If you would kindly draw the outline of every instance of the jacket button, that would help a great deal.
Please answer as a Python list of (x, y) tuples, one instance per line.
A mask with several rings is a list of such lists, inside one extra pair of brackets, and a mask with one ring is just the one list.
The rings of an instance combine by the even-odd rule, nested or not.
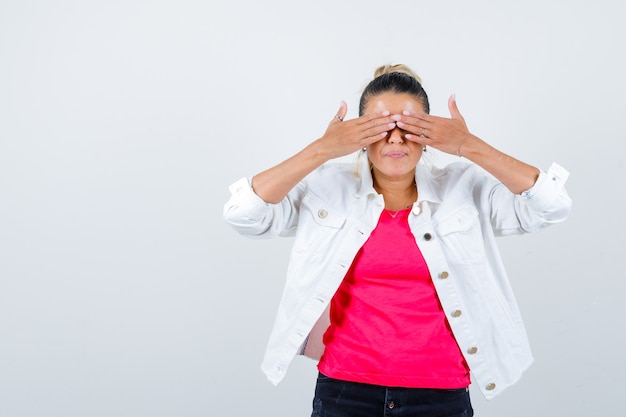
[(457, 318), (461, 316), (462, 314), (461, 310), (454, 310), (452, 313), (452, 317), (453, 317)]
[(442, 279), (447, 279), (449, 277), (449, 273), (447, 271), (443, 271), (439, 274), (439, 278)]
[(432, 235), (429, 233), (425, 233), (423, 236), (423, 238), (427, 241), (431, 240), (432, 239)]
[(491, 391), (495, 389), (496, 388), (496, 384), (494, 383), (490, 383), (486, 386), (486, 390)]
[(419, 206), (415, 206), (412, 210), (412, 213), (415, 215), (419, 215), (421, 212), (421, 208)]
[(467, 351), (467, 353), (472, 355), (477, 353), (478, 352), (478, 348), (474, 346), (472, 347), (470, 347)]
[(317, 214), (318, 214), (318, 217), (322, 218), (326, 218), (328, 214), (328, 212), (324, 209), (320, 209)]

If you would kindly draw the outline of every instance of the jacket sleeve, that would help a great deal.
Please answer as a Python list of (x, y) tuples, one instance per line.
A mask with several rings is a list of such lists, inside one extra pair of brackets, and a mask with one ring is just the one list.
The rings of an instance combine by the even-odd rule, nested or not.
[[(541, 171), (536, 183), (529, 189), (518, 195), (511, 193), (502, 183), (491, 188), (489, 195), (489, 203), (491, 207), (491, 223), (496, 235), (506, 235), (535, 232), (556, 223), (563, 222), (570, 214), (572, 201), (566, 191), (565, 186), (569, 172), (554, 162), (547, 172)], [(514, 208), (514, 216), (509, 208), (511, 197)]]
[(223, 213), (224, 220), (240, 234), (255, 238), (269, 238), (277, 236), (292, 236), (295, 232), (298, 221), (299, 206), (305, 187), (303, 183), (298, 184), (280, 203), (276, 204), (267, 203), (254, 193), (251, 184), (251, 178), (244, 177), (229, 186), (231, 196), (224, 206)]

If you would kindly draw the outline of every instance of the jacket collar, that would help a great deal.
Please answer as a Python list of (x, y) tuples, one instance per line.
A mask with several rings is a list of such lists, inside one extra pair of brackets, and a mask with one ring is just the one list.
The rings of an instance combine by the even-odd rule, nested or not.
[(425, 201), (440, 204), (442, 201), (439, 194), (433, 184), (437, 180), (433, 174), (432, 170), (423, 165), (418, 163), (416, 170), (415, 179), (418, 191), (418, 202)]
[(355, 195), (358, 197), (362, 197), (370, 195), (376, 195), (378, 194), (373, 187), (373, 180), (369, 164), (368, 158), (360, 158), (358, 166), (358, 175), (360, 179), (360, 183), (359, 188)]

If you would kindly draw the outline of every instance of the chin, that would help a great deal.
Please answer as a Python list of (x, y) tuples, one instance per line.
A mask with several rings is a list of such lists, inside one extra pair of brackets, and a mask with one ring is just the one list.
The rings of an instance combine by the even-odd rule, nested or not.
[(381, 170), (381, 173), (391, 178), (402, 178), (408, 175), (414, 175), (414, 171), (415, 167), (410, 168), (412, 169), (394, 170)]

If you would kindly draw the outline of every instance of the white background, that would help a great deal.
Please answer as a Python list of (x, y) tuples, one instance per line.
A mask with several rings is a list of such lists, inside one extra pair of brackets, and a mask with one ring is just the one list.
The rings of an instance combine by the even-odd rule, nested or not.
[(454, 92), (471, 131), (506, 152), (546, 170), (553, 159), (572, 172), (567, 188), (575, 203), (569, 220), (537, 235), (503, 238), (500, 244), (526, 323), (536, 359), (522, 381), (489, 403), (472, 387), (477, 416), (622, 416), (624, 388), (625, 204), (625, 30), (626, 3), (620, 0), (434, 1), (278, 1), (0, 0), (0, 416), (236, 416), (296, 417), (309, 415), (316, 371), (313, 361), (297, 357), (279, 388), (267, 382), (259, 367), (283, 284), (290, 240), (256, 241), (237, 236), (221, 219), (229, 183), (279, 162), (321, 135), (343, 98), (355, 117), (359, 93), (381, 63), (405, 63), (422, 75), (434, 114), (447, 116), (446, 97)]

